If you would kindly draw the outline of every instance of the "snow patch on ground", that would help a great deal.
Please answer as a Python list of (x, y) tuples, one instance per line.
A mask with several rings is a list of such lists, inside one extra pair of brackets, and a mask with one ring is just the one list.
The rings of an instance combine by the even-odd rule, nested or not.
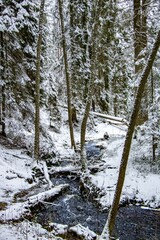
[(24, 154), (23, 154), (21, 150), (11, 149), (9, 149), (0, 145), (0, 165), (1, 169), (0, 176), (0, 202), (9, 202), (13, 200), (13, 198), (14, 194), (22, 190), (30, 188), (32, 185), (28, 183), (27, 179), (31, 179), (32, 177), (32, 172), (31, 167), (30, 167), (33, 161), (30, 157)]
[[(113, 200), (114, 193), (118, 176), (120, 163), (122, 154), (126, 131), (109, 125), (105, 128), (104, 123), (102, 123), (99, 127), (98, 135), (99, 133), (100, 135), (101, 129), (106, 129), (110, 136), (110, 140), (104, 144), (105, 148), (105, 152), (103, 155), (103, 159), (105, 162), (105, 166), (106, 166), (104, 170), (94, 175), (91, 175), (92, 182), (102, 190), (104, 195), (100, 200), (102, 206), (107, 207), (111, 205)], [(126, 199), (134, 199), (139, 202), (143, 202), (144, 204), (154, 208), (160, 206), (160, 177), (158, 174), (154, 174), (149, 172), (140, 171), (139, 166), (135, 164), (134, 159), (135, 154), (140, 158), (144, 157), (142, 156), (140, 150), (137, 154), (137, 143), (134, 142), (133, 147), (132, 147), (128, 164), (125, 180), (123, 188), (121, 200)]]
[(6, 224), (0, 225), (0, 240), (18, 240), (16, 239), (25, 240), (23, 239), (34, 240), (36, 239), (41, 240), (49, 240), (53, 239), (55, 240), (59, 240), (62, 238), (58, 238), (51, 233), (44, 229), (41, 225), (27, 221), (26, 219), (25, 221), (24, 221), (20, 223), (10, 224)]

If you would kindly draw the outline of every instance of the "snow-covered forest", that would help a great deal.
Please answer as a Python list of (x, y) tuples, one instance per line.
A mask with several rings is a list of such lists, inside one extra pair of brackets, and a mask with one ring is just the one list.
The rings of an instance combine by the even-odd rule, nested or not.
[(75, 240), (84, 239), (88, 240), (97, 239), (101, 240), (120, 239), (125, 240), (160, 239), (160, 83), (160, 0), (154, 0), (44, 0), (0, 0), (0, 168), (0, 240), (35, 239)]

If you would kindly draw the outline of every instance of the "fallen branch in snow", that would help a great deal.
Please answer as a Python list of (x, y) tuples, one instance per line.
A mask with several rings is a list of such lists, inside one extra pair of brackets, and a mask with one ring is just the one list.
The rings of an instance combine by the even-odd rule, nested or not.
[(22, 203), (16, 203), (8, 207), (6, 210), (0, 211), (0, 222), (6, 223), (4, 222), (8, 221), (17, 221), (23, 218), (31, 215), (31, 211), (30, 209), (34, 207), (43, 201), (48, 201), (52, 198), (59, 194), (65, 189), (69, 187), (69, 185), (67, 184), (62, 184), (58, 186), (56, 186), (49, 190), (38, 194), (30, 197), (29, 196), (28, 200)]
[(70, 165), (69, 166), (63, 167), (52, 167), (49, 172), (49, 174), (53, 175), (56, 174), (78, 174), (80, 172), (81, 168), (82, 167), (77, 167)]
[(77, 225), (70, 228), (69, 227), (69, 232), (81, 237), (82, 239), (87, 240), (92, 240), (96, 239), (97, 235), (87, 227), (87, 228), (81, 225), (82, 224), (77, 224)]
[[(75, 175), (80, 176), (81, 172), (81, 167), (67, 166), (65, 167), (52, 167), (49, 172), (49, 174), (53, 176), (54, 175), (59, 175), (57, 174), (66, 175)], [(109, 169), (114, 168), (116, 167), (113, 167), (107, 164), (103, 163), (98, 163), (100, 164), (88, 164), (88, 169), (91, 174), (93, 174), (97, 172), (103, 171), (106, 167), (106, 169), (111, 168)]]
[(91, 174), (92, 174), (103, 171), (103, 170), (108, 168), (108, 166), (111, 167), (107, 164), (103, 163), (99, 163), (99, 164), (94, 165), (96, 164), (89, 165), (88, 163), (88, 168)]
[(119, 117), (117, 117), (113, 116), (100, 113), (94, 112), (90, 112), (90, 114), (94, 114), (93, 115), (107, 119), (112, 123), (113, 120), (114, 125), (116, 121), (117, 122), (122, 123), (128, 126), (128, 121), (123, 118)]
[(77, 239), (92, 240), (96, 239), (96, 237), (97, 235), (87, 227), (82, 226), (81, 224), (76, 224), (78, 225), (70, 227), (67, 225), (60, 224), (54, 223), (50, 223), (49, 225), (51, 229), (51, 231), (54, 235), (59, 236), (64, 236), (65, 239)]
[(12, 153), (5, 152), (5, 154), (12, 156), (19, 159), (29, 160), (31, 158), (23, 157), (20, 155), (21, 156), (14, 154), (10, 154)]

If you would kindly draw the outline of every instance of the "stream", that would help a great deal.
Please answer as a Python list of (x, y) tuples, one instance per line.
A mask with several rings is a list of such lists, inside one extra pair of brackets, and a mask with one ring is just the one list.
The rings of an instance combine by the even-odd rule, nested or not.
[[(103, 211), (99, 208), (97, 203), (87, 196), (82, 194), (79, 187), (79, 178), (71, 175), (67, 176), (60, 176), (60, 175), (52, 179), (53, 183), (56, 185), (64, 183), (68, 183), (70, 187), (66, 192), (59, 196), (52, 203), (44, 203), (43, 208), (36, 215), (36, 221), (43, 225), (47, 225), (47, 222), (53, 222), (68, 225), (69, 227), (77, 225), (79, 223), (84, 226), (95, 232), (95, 233), (100, 234), (106, 221), (107, 217), (107, 212)], [(115, 236), (122, 240), (156, 240), (160, 239), (160, 211), (144, 209), (139, 206), (133, 206), (128, 205), (120, 208), (117, 216), (115, 230)]]

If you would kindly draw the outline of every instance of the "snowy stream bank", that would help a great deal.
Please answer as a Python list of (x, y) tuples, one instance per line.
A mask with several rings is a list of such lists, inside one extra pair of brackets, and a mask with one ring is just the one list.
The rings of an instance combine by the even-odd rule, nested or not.
[[(60, 176), (51, 180), (57, 184), (62, 184), (67, 183), (69, 186), (68, 190), (57, 198), (52, 202), (44, 202), (42, 207), (40, 211), (36, 212), (36, 221), (51, 230), (55, 229), (55, 225), (50, 224), (54, 222), (67, 226), (66, 230), (62, 235), (67, 239), (79, 239), (78, 236), (74, 235), (74, 238), (70, 238), (71, 234), (70, 228), (80, 224), (86, 228), (88, 228), (97, 234), (100, 234), (106, 221), (108, 212), (107, 210), (103, 211), (98, 204), (92, 197), (81, 192), (79, 186), (79, 179), (74, 176), (68, 175), (70, 176)], [(125, 239), (136, 240), (140, 240), (144, 239), (148, 240), (155, 239), (160, 239), (160, 211), (156, 211), (148, 208), (141, 208), (141, 206), (135, 206), (131, 204), (120, 207), (117, 218), (116, 223), (115, 232), (115, 236), (120, 237), (121, 240), (127, 240)], [(95, 239), (94, 237), (90, 239)]]
[[(18, 223), (7, 222), (0, 225), (0, 232), (1, 230), (0, 240), (6, 240), (27, 239), (31, 240), (36, 238), (45, 240), (48, 239), (56, 239), (56, 235), (62, 236), (69, 240), (74, 239), (79, 239), (75, 232), (80, 231), (85, 239), (95, 239), (95, 233), (100, 234), (107, 217), (108, 208), (112, 202), (124, 140), (125, 132), (125, 127), (118, 128), (105, 123), (101, 123), (96, 126), (94, 130), (87, 133), (87, 137), (91, 144), (87, 147), (90, 176), (91, 185), (96, 187), (94, 188), (99, 190), (90, 198), (86, 194), (81, 192), (79, 186), (79, 166), (75, 160), (75, 154), (68, 145), (69, 141), (68, 129), (63, 125), (60, 133), (50, 133), (56, 146), (56, 150), (60, 153), (57, 165), (50, 170), (51, 176), (55, 175), (52, 180), (54, 185), (69, 184), (69, 189), (47, 203), (45, 199), (41, 199), (41, 207), (36, 207), (32, 212), (34, 221), (22, 220)], [(146, 147), (141, 153), (135, 140), (133, 143), (121, 200), (125, 207), (120, 207), (117, 219), (115, 233), (120, 239), (125, 240), (160, 239), (160, 211), (157, 209), (160, 205), (160, 176), (156, 173), (148, 171), (142, 171), (138, 160), (135, 165), (134, 159), (138, 157), (141, 158), (143, 153), (148, 151)], [(18, 216), (24, 212), (24, 208), (27, 200), (31, 198), (27, 193), (22, 197), (17, 198), (17, 205), (20, 209), (14, 207), (15, 196), (25, 192), (33, 191), (33, 195), (41, 193), (47, 193), (46, 187), (42, 185), (41, 188), (36, 187), (36, 183), (32, 181), (32, 169), (33, 159), (26, 155), (22, 149), (10, 148), (7, 146), (0, 145), (0, 163), (1, 167), (0, 182), (0, 206), (2, 207), (0, 212), (1, 220), (11, 220), (11, 217)], [(133, 203), (138, 203), (151, 208), (143, 209), (139, 206), (133, 206)], [(109, 132), (110, 140), (103, 139), (104, 132)], [(75, 136), (77, 140), (80, 134), (76, 132)], [(51, 233), (43, 227), (52, 230)], [(88, 227), (92, 232), (89, 232)]]

